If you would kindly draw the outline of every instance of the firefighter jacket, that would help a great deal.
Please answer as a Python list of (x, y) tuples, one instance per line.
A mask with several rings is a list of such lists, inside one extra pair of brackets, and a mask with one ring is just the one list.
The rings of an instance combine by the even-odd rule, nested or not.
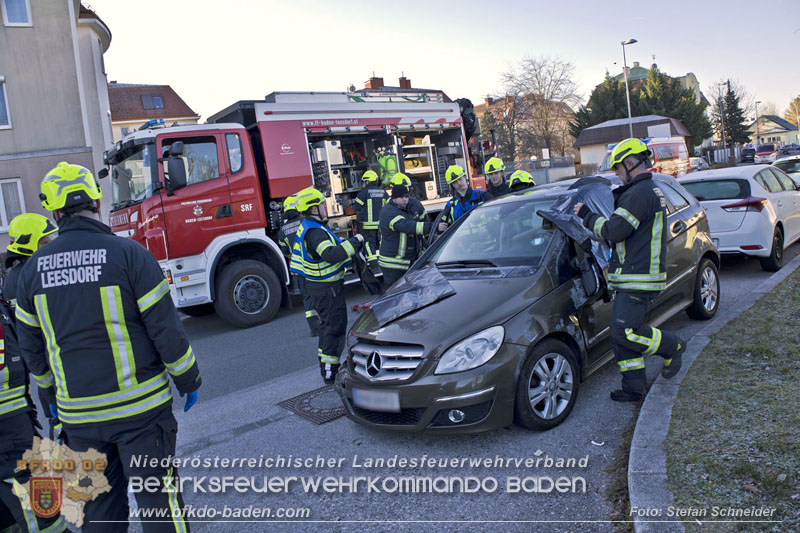
[[(16, 305), (18, 284), (20, 275), (23, 269), (22, 268), (29, 258), (29, 256), (13, 253), (15, 252), (7, 252), (5, 263), (7, 271), (3, 282), (2, 299), (9, 303), (13, 312)], [(15, 261), (18, 264), (14, 265)]]
[(408, 209), (402, 209), (391, 200), (383, 207), (380, 220), (381, 242), (379, 256), (379, 265), (383, 268), (402, 270), (407, 270), (420, 251), (417, 246), (416, 236), (426, 235), (430, 232), (431, 222), (416, 221)]
[(476, 190), (469, 188), (463, 197), (460, 197), (457, 192), (447, 203), (444, 208), (444, 212), (441, 221), (446, 223), (451, 224), (457, 220), (467, 212), (492, 198), (489, 194), (481, 190)]
[(501, 185), (495, 187), (487, 177), (486, 179), (486, 184), (487, 192), (490, 197), (486, 199), (496, 199), (507, 195), (512, 193), (512, 192), (505, 178), (501, 184)]
[(302, 276), (309, 282), (324, 283), (335, 282), (343, 279), (346, 266), (350, 265), (360, 243), (355, 237), (342, 241), (324, 224), (312, 218), (303, 219), (296, 233), (290, 264), (290, 271)]
[[(0, 420), (31, 410), (33, 405), (28, 393), (28, 372), (24, 364), (16, 337), (16, 333), (10, 307), (0, 303)], [(21, 265), (18, 265), (11, 270), (21, 270)]]
[(644, 173), (633, 179), (630, 183), (614, 190), (615, 210), (608, 219), (591, 211), (584, 205), (579, 214), (585, 226), (593, 232), (597, 237), (612, 243), (613, 250), (608, 269), (609, 288), (617, 290), (648, 291), (661, 291), (665, 289), (667, 276), (666, 263), (667, 230), (666, 223), (666, 204), (662, 192), (652, 180), (650, 173)]
[(355, 200), (355, 204), (357, 220), (361, 223), (362, 230), (378, 230), (380, 213), (383, 206), (389, 197), (385, 190), (379, 185), (371, 183), (362, 188), (359, 192)]
[(279, 231), (279, 244), (283, 253), (287, 257), (291, 257), (297, 229), (298, 229), (303, 219), (297, 210), (291, 209), (286, 212), (286, 218)]
[(59, 221), (59, 238), (33, 254), (21, 273), (16, 314), (18, 336), (23, 357), (39, 388), (48, 389), (54, 386), (59, 418), (65, 427), (95, 425), (131, 420), (171, 404), (169, 374), (179, 391), (189, 393), (200, 387), (201, 379), (195, 357), (170, 296), (170, 289), (155, 258), (137, 242), (116, 236), (101, 222), (81, 216), (68, 216)]

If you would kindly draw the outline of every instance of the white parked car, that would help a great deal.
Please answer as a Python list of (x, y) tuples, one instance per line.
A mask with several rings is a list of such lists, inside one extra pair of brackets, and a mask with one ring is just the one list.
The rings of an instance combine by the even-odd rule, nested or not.
[(754, 163), (757, 164), (770, 163), (775, 162), (779, 154), (777, 146), (773, 143), (769, 143), (767, 144), (763, 144), (757, 145), (754, 158)]
[(701, 202), (707, 213), (712, 238), (721, 254), (744, 254), (759, 257), (763, 270), (776, 271), (782, 267), (784, 249), (800, 238), (800, 188), (784, 171), (768, 165), (755, 165), (694, 172), (678, 181)]
[(792, 155), (794, 156), (784, 157), (779, 159), (772, 163), (773, 166), (778, 168), (786, 173), (800, 186), (800, 155)]

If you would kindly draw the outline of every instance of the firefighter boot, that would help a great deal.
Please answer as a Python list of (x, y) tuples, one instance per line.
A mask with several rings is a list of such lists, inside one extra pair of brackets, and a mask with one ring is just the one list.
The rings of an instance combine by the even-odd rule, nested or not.
[(613, 401), (622, 402), (636, 402), (641, 401), (645, 396), (642, 394), (631, 392), (621, 389), (611, 390), (610, 396)]
[(674, 377), (680, 370), (682, 363), (682, 355), (686, 348), (686, 342), (682, 339), (678, 341), (676, 353), (669, 360), (665, 357), (661, 374), (663, 377), (668, 379)]

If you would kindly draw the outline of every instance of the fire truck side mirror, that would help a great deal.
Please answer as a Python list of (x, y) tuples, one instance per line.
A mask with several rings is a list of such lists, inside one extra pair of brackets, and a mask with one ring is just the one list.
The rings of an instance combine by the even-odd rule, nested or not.
[(170, 156), (167, 162), (167, 172), (168, 176), (166, 186), (168, 196), (171, 195), (177, 190), (186, 186), (187, 184), (187, 176), (185, 159), (179, 155), (173, 155), (171, 150)]
[(98, 171), (98, 179), (102, 179), (106, 178), (109, 174), (109, 172), (107, 168), (103, 168)]

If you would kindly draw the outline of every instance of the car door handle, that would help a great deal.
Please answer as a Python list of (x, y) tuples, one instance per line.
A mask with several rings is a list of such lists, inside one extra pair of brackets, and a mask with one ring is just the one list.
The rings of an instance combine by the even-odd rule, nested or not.
[(681, 232), (686, 229), (686, 225), (683, 221), (679, 220), (680, 221), (676, 221), (671, 227), (671, 230), (673, 234), (677, 234)]

